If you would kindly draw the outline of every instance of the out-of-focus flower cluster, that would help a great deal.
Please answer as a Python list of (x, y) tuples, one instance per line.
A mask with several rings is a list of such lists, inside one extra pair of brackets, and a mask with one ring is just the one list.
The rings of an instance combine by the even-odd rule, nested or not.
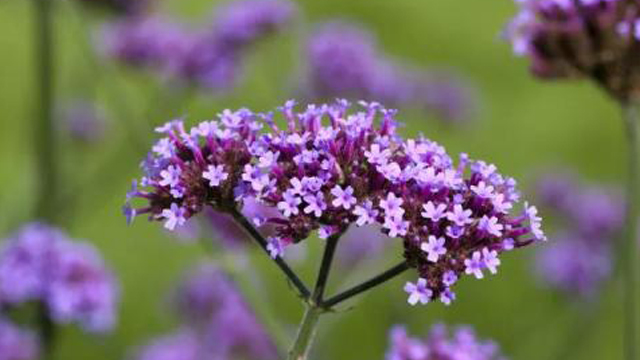
[(0, 360), (34, 360), (38, 358), (38, 352), (39, 345), (35, 334), (28, 330), (22, 329), (13, 324), (8, 320), (0, 316)]
[(178, 288), (175, 301), (178, 311), (185, 323), (183, 327), (174, 334), (157, 339), (138, 353), (137, 360), (189, 360), (212, 359), (219, 360), (236, 358), (271, 359), (278, 358), (275, 346), (235, 286), (220, 269), (210, 264), (202, 264)]
[(118, 289), (113, 277), (106, 267), (97, 251), (91, 245), (73, 241), (60, 231), (44, 224), (32, 223), (25, 226), (12, 236), (4, 241), (0, 253), (0, 305), (5, 306), (15, 306), (28, 302), (39, 302), (45, 306), (52, 320), (60, 324), (77, 323), (85, 330), (93, 332), (102, 332), (111, 330), (115, 323), (118, 299)]
[(318, 99), (329, 99), (340, 97), (355, 99), (374, 99), (391, 106), (404, 106), (423, 109), (447, 121), (458, 121), (467, 120), (475, 110), (476, 101), (473, 89), (460, 78), (446, 72), (411, 69), (383, 55), (377, 45), (373, 35), (365, 30), (352, 24), (331, 22), (318, 27), (309, 37), (306, 49), (306, 67), (301, 86), (305, 96)]
[(520, 5), (520, 10), (507, 28), (507, 36), (511, 39), (515, 53), (530, 57), (532, 73), (544, 78), (560, 78), (583, 77), (594, 80), (613, 96), (622, 101), (632, 100), (638, 97), (640, 92), (640, 68), (635, 60), (640, 56), (640, 20), (639, 5), (637, 1), (613, 0), (516, 0)]
[(60, 111), (59, 117), (60, 119), (60, 125), (72, 139), (84, 143), (94, 143), (103, 139), (106, 131), (106, 116), (103, 110), (94, 103), (87, 101), (76, 100), (64, 106)]
[(183, 82), (217, 90), (226, 90), (235, 85), (245, 55), (251, 46), (268, 35), (279, 31), (292, 20), (296, 11), (294, 4), (286, 0), (241, 0), (232, 2), (217, 10), (216, 18), (211, 26), (205, 29), (191, 29), (156, 15), (132, 17), (113, 23), (104, 30), (104, 45), (108, 56), (128, 65), (143, 68), (153, 68), (165, 76)]
[(536, 265), (540, 277), (548, 284), (570, 295), (591, 296), (597, 291), (601, 283), (609, 277), (612, 266), (612, 253), (615, 243), (615, 237), (621, 229), (624, 216), (624, 201), (615, 190), (602, 186), (582, 184), (574, 175), (555, 173), (544, 176), (538, 180), (537, 191), (540, 205), (551, 209), (562, 221), (563, 226), (553, 237), (553, 243), (540, 249), (537, 256)]
[(477, 338), (473, 330), (468, 327), (461, 327), (455, 330), (451, 337), (448, 333), (447, 328), (443, 325), (434, 325), (426, 339), (413, 338), (408, 335), (405, 328), (401, 326), (395, 326), (390, 332), (390, 345), (385, 357), (386, 360), (505, 360), (500, 354), (498, 346), (493, 341), (482, 341)]
[[(377, 224), (388, 237), (403, 239), (407, 263), (418, 271), (421, 279), (405, 286), (411, 304), (439, 299), (447, 305), (456, 297), (449, 288), (464, 274), (483, 279), (485, 270), (495, 274), (500, 263), (499, 254), (545, 239), (536, 208), (525, 204), (523, 213), (514, 214), (513, 208), (521, 199), (514, 179), (502, 176), (494, 165), (470, 159), (463, 153), (457, 166), (438, 143), (422, 137), (405, 141), (396, 134), (395, 112), (375, 103), (363, 103), (360, 111), (351, 112), (349, 102), (342, 100), (330, 105), (310, 105), (303, 111), (297, 113), (291, 100), (279, 109), (287, 125), (280, 129), (271, 113), (262, 114), (243, 109), (234, 112), (226, 110), (219, 115), (219, 120), (203, 122), (187, 131), (181, 121), (172, 121), (156, 130), (166, 136), (160, 139), (142, 165), (146, 175), (129, 192), (124, 210), (130, 222), (135, 215), (148, 214), (151, 220), (163, 221), (166, 228), (171, 230), (184, 224), (188, 218), (208, 207), (224, 212), (234, 211), (247, 197), (279, 211), (278, 216), (251, 219), (257, 226), (272, 224), (276, 233), (268, 239), (268, 249), (274, 258), (282, 255), (286, 247), (307, 238), (316, 230), (320, 239), (341, 234), (352, 224), (359, 226)], [(147, 204), (144, 208), (135, 208), (130, 205), (132, 198), (143, 198)]]

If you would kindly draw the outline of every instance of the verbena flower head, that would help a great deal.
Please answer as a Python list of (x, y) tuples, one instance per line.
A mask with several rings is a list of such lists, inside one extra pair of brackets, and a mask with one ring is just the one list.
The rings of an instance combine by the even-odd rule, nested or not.
[(589, 78), (595, 81), (614, 97), (622, 101), (632, 100), (638, 96), (640, 71), (634, 60), (639, 54), (640, 29), (638, 19), (638, 4), (622, 0), (518, 0), (520, 10), (507, 29), (507, 35), (511, 40), (516, 54), (529, 57), (532, 63), (531, 68), (533, 73), (542, 78)]
[[(352, 224), (356, 226), (375, 224), (389, 237), (401, 239), (408, 264), (417, 270), (420, 278), (417, 284), (408, 283), (406, 287), (411, 304), (439, 299), (448, 305), (455, 297), (450, 288), (460, 276), (467, 275), (482, 278), (486, 272), (495, 273), (500, 263), (499, 254), (545, 239), (537, 209), (526, 204), (520, 213), (515, 208), (520, 199), (514, 179), (501, 175), (495, 166), (482, 161), (472, 161), (463, 153), (456, 165), (441, 145), (422, 137), (404, 140), (396, 132), (395, 112), (375, 103), (363, 103), (355, 112), (345, 100), (333, 104), (309, 105), (304, 111), (296, 111), (291, 101), (279, 109), (287, 126), (279, 127), (271, 114), (258, 114), (245, 109), (221, 112), (217, 120), (204, 122), (187, 130), (181, 121), (173, 121), (156, 130), (165, 136), (158, 140), (149, 156), (143, 163), (145, 174), (129, 193), (127, 199), (142, 198), (146, 204), (138, 209), (127, 203), (123, 209), (130, 222), (135, 215), (146, 214), (152, 220), (162, 221), (167, 229), (174, 229), (207, 207), (224, 212), (240, 207), (243, 199), (251, 199), (279, 211), (279, 215), (268, 218), (265, 222), (275, 226), (275, 235), (269, 238), (269, 250), (273, 257), (281, 256), (288, 246), (306, 239), (316, 231), (322, 238), (342, 233)], [(212, 184), (211, 177), (225, 178)]]
[(0, 317), (0, 360), (34, 360), (39, 358), (39, 346), (36, 335), (30, 331), (19, 328), (6, 319)]
[(0, 304), (16, 305), (24, 302), (37, 301), (44, 303), (47, 307), (50, 315), (54, 321), (64, 324), (72, 322), (80, 324), (85, 330), (98, 332), (110, 330), (115, 322), (118, 292), (114, 278), (107, 269), (97, 251), (88, 244), (71, 241), (67, 236), (58, 230), (43, 224), (34, 223), (25, 226), (10, 238), (6, 239), (0, 252)]
[(324, 99), (339, 97), (354, 99), (375, 99), (396, 106), (405, 106), (421, 109), (437, 115), (443, 120), (456, 121), (467, 119), (474, 110), (476, 101), (470, 86), (453, 74), (442, 71), (427, 71), (410, 68), (384, 55), (379, 48), (373, 35), (364, 29), (352, 24), (341, 22), (331, 22), (319, 26), (309, 37), (305, 56), (306, 60), (306, 73), (302, 82), (303, 91), (308, 97)]
[(266, 359), (277, 359), (277, 353), (274, 345), (257, 318), (236, 287), (220, 269), (210, 264), (202, 264), (188, 276), (178, 289), (176, 300), (179, 312), (187, 323), (199, 331), (201, 340), (208, 355), (206, 358), (226, 359), (241, 355), (247, 358)]
[(469, 327), (460, 327), (453, 331), (451, 337), (445, 325), (434, 325), (426, 339), (410, 337), (407, 333), (405, 328), (401, 326), (396, 326), (391, 329), (389, 336), (389, 347), (384, 360), (504, 360), (505, 358), (500, 355), (498, 346), (493, 341), (484, 341), (477, 339), (473, 330)]
[(612, 254), (615, 236), (621, 231), (624, 215), (624, 201), (615, 190), (600, 185), (587, 185), (581, 182), (576, 175), (556, 172), (540, 177), (537, 186), (537, 193), (540, 205), (556, 213), (556, 218), (562, 219), (557, 233), (552, 235), (555, 241), (551, 244), (539, 250), (536, 259), (536, 269), (541, 279), (547, 284), (571, 296), (593, 296), (603, 282), (609, 278), (612, 268)]

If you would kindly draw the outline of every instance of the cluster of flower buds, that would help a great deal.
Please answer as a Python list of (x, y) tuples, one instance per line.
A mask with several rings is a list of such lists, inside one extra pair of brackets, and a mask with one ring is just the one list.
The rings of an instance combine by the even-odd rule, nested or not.
[(227, 90), (235, 84), (244, 55), (250, 46), (268, 35), (279, 31), (290, 22), (295, 13), (294, 5), (286, 0), (238, 0), (218, 10), (214, 23), (210, 28), (202, 30), (193, 30), (154, 15), (127, 18), (112, 24), (105, 29), (104, 34), (105, 51), (108, 56), (131, 66), (156, 69), (170, 78), (216, 90)]
[[(271, 114), (257, 114), (245, 109), (221, 112), (219, 121), (206, 121), (187, 131), (181, 121), (173, 121), (156, 130), (166, 135), (155, 144), (152, 152), (143, 164), (145, 175), (140, 182), (144, 189), (138, 189), (135, 181), (124, 210), (130, 222), (137, 214), (148, 214), (152, 220), (164, 221), (166, 229), (173, 229), (208, 206), (218, 211), (236, 211), (243, 199), (248, 198), (278, 210), (278, 216), (251, 219), (258, 225), (270, 224), (275, 227), (275, 234), (268, 239), (268, 249), (274, 258), (282, 255), (286, 247), (310, 237), (315, 230), (321, 239), (341, 235), (350, 226), (376, 225), (389, 237), (402, 239), (406, 262), (418, 271), (421, 279), (406, 286), (411, 304), (439, 299), (448, 305), (456, 296), (449, 288), (464, 274), (483, 279), (485, 270), (496, 274), (500, 253), (545, 240), (536, 208), (525, 203), (524, 212), (513, 214), (520, 197), (514, 179), (500, 175), (495, 166), (481, 161), (472, 161), (463, 153), (457, 166), (439, 144), (422, 137), (405, 141), (396, 134), (395, 112), (375, 103), (362, 103), (360, 111), (350, 111), (350, 104), (343, 99), (329, 105), (309, 105), (304, 111), (296, 112), (292, 100), (280, 108), (286, 127), (279, 127)], [(136, 197), (146, 199), (147, 205), (141, 208), (132, 208), (129, 201)]]
[(25, 226), (14, 235), (6, 240), (0, 250), (0, 305), (14, 306), (27, 302), (39, 302), (45, 305), (52, 320), (60, 324), (78, 323), (87, 331), (102, 332), (111, 330), (115, 324), (118, 290), (113, 276), (106, 268), (101, 257), (93, 247), (85, 243), (74, 242), (59, 230), (42, 224), (34, 223)]
[(500, 355), (498, 346), (493, 341), (481, 341), (477, 339), (473, 330), (468, 327), (461, 327), (457, 329), (451, 338), (448, 334), (447, 328), (443, 325), (435, 325), (426, 339), (421, 339), (409, 337), (404, 327), (400, 326), (395, 326), (390, 332), (390, 346), (385, 357), (386, 360), (495, 360), (504, 360), (505, 358)]
[(582, 77), (594, 80), (616, 99), (624, 102), (636, 99), (640, 96), (640, 70), (635, 59), (640, 55), (640, 5), (637, 1), (617, 0), (517, 0), (521, 7), (520, 11), (508, 26), (507, 35), (511, 40), (516, 54), (531, 57), (533, 73), (543, 78), (561, 78)]
[(539, 178), (537, 186), (537, 194), (540, 205), (555, 213), (557, 218), (564, 220), (561, 227), (553, 237), (554, 243), (539, 249), (536, 260), (537, 271), (543, 281), (569, 295), (588, 296), (594, 295), (602, 282), (610, 276), (612, 265), (612, 253), (615, 237), (623, 227), (624, 201), (616, 190), (596, 185), (585, 185), (573, 175), (555, 172)]
[(202, 264), (193, 271), (178, 288), (175, 299), (178, 311), (184, 321), (183, 327), (174, 334), (159, 339), (142, 349), (136, 359), (141, 360), (179, 359), (188, 360), (245, 358), (262, 359), (277, 359), (277, 351), (270, 338), (232, 281), (216, 266), (209, 264)]
[(376, 99), (386, 104), (396, 106), (405, 106), (424, 110), (428, 113), (437, 115), (440, 120), (451, 122), (468, 120), (476, 106), (476, 98), (471, 87), (460, 78), (444, 71), (412, 69), (382, 54), (372, 34), (356, 25), (332, 22), (320, 26), (309, 37), (305, 56), (306, 60), (306, 72), (301, 85), (303, 93), (310, 98), (323, 99), (341, 97), (359, 99)]

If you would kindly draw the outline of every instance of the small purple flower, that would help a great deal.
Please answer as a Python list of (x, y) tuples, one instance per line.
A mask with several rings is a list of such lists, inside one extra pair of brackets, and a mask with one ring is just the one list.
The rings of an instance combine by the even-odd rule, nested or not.
[(504, 227), (499, 221), (496, 217), (490, 217), (490, 218), (485, 215), (479, 220), (478, 225), (478, 229), (486, 233), (496, 237), (502, 237), (502, 231)]
[(357, 205), (353, 211), (354, 215), (358, 216), (356, 223), (357, 226), (361, 226), (373, 223), (378, 215), (379, 211), (373, 208), (373, 204), (370, 200), (366, 200), (362, 205)]
[(314, 214), (315, 217), (320, 217), (325, 209), (326, 210), (327, 206), (324, 200), (324, 196), (321, 192), (314, 195), (312, 194), (304, 196), (304, 200), (308, 205), (304, 209), (305, 214)]
[(271, 237), (268, 239), (267, 250), (268, 250), (271, 257), (271, 258), (275, 259), (284, 255), (285, 246), (281, 239), (277, 237)]
[(367, 158), (370, 163), (378, 165), (386, 164), (392, 152), (388, 149), (381, 149), (381, 145), (375, 143), (371, 145), (370, 149), (364, 152), (364, 156)]
[(401, 206), (404, 201), (402, 198), (398, 197), (392, 192), (390, 192), (385, 199), (380, 201), (380, 208), (384, 210), (386, 218), (401, 218), (405, 211)]
[(496, 274), (497, 272), (497, 268), (500, 264), (501, 262), (499, 258), (498, 259), (498, 255), (497, 251), (493, 250), (489, 250), (489, 249), (485, 247), (482, 251), (483, 262), (485, 266), (492, 274)]
[(331, 190), (331, 193), (335, 198), (332, 203), (333, 206), (337, 208), (343, 207), (346, 210), (348, 210), (357, 203), (357, 199), (353, 195), (354, 190), (350, 185), (343, 190), (338, 184)]
[(472, 274), (478, 279), (482, 279), (484, 276), (482, 272), (485, 266), (484, 261), (483, 263), (482, 255), (480, 251), (475, 251), (470, 259), (465, 259), (464, 263), (465, 267), (465, 273), (470, 275)]
[(471, 218), (472, 212), (471, 210), (462, 208), (462, 205), (457, 204), (453, 206), (453, 210), (447, 213), (447, 218), (454, 223), (459, 226), (463, 227), (473, 221)]
[(292, 215), (296, 215), (300, 212), (298, 207), (302, 201), (299, 197), (295, 195), (294, 189), (289, 189), (283, 193), (283, 200), (277, 203), (277, 207), (282, 213), (285, 217), (289, 217)]
[(409, 294), (407, 302), (411, 305), (415, 305), (419, 302), (422, 304), (426, 304), (430, 301), (433, 294), (432, 290), (427, 287), (427, 283), (426, 279), (420, 278), (415, 284), (410, 282), (405, 283), (404, 291)]
[(389, 230), (388, 234), (390, 237), (405, 236), (407, 233), (409, 225), (409, 222), (404, 220), (401, 216), (399, 217), (386, 217), (384, 222), (383, 227)]
[(440, 300), (444, 305), (449, 306), (456, 298), (456, 294), (448, 288), (442, 292), (440, 296)]
[(209, 180), (209, 184), (211, 187), (220, 186), (221, 182), (227, 179), (229, 175), (224, 169), (224, 165), (209, 165), (206, 171), (202, 173), (203, 178)]
[(486, 184), (484, 181), (480, 181), (477, 186), (470, 186), (471, 191), (472, 191), (479, 197), (485, 199), (492, 199), (493, 197), (494, 187)]
[(445, 237), (436, 238), (435, 236), (429, 236), (427, 243), (422, 243), (420, 248), (428, 254), (427, 260), (436, 263), (441, 256), (447, 253), (445, 246)]
[(164, 226), (167, 229), (171, 231), (174, 230), (178, 226), (182, 226), (186, 222), (185, 213), (185, 208), (179, 207), (176, 203), (172, 203), (170, 209), (163, 210), (161, 215), (166, 219)]
[(158, 183), (162, 186), (174, 187), (179, 184), (181, 172), (179, 168), (174, 167), (173, 165), (169, 165), (167, 169), (161, 171), (160, 174), (161, 179)]
[(424, 211), (420, 213), (424, 218), (429, 219), (437, 223), (439, 220), (447, 217), (446, 208), (446, 204), (438, 204), (437, 206), (431, 201), (430, 201), (423, 205)]
[(454, 271), (448, 270), (443, 276), (443, 277), (442, 281), (445, 286), (449, 287), (453, 285), (457, 282), (458, 278), (458, 277)]

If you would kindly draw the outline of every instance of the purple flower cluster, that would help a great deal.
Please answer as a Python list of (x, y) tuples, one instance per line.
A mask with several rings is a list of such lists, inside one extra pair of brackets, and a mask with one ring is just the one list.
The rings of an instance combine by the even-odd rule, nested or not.
[[(439, 299), (448, 305), (455, 297), (450, 288), (464, 273), (482, 279), (485, 271), (496, 273), (501, 253), (545, 239), (536, 207), (525, 205), (522, 213), (514, 215), (512, 210), (520, 198), (514, 179), (502, 176), (494, 165), (471, 160), (463, 153), (457, 167), (441, 145), (422, 137), (405, 141), (396, 134), (395, 112), (375, 103), (362, 103), (361, 111), (351, 112), (349, 102), (341, 100), (331, 105), (309, 105), (303, 112), (296, 112), (292, 100), (279, 109), (288, 125), (280, 129), (270, 114), (257, 114), (245, 109), (221, 112), (217, 121), (206, 121), (186, 131), (181, 121), (173, 121), (158, 129), (165, 137), (159, 140), (143, 166), (146, 175), (139, 182), (147, 189), (138, 189), (135, 181), (124, 210), (130, 222), (137, 214), (149, 214), (151, 220), (163, 221), (167, 229), (174, 229), (207, 207), (224, 212), (233, 212), (242, 200), (249, 198), (279, 210), (278, 216), (267, 218), (263, 222), (275, 226), (275, 234), (269, 238), (268, 249), (274, 258), (282, 255), (286, 247), (307, 238), (316, 230), (321, 238), (343, 233), (352, 224), (359, 226), (377, 224), (387, 236), (401, 238), (405, 248), (404, 255), (409, 265), (417, 269), (420, 278), (416, 284), (410, 283), (405, 287), (411, 304)], [(137, 196), (147, 201), (146, 207), (134, 209), (128, 202)]]
[(424, 109), (444, 120), (453, 121), (464, 120), (470, 116), (475, 106), (475, 97), (471, 88), (458, 77), (444, 72), (412, 70), (405, 67), (380, 53), (373, 35), (354, 25), (343, 23), (329, 23), (321, 26), (312, 33), (308, 41), (306, 52), (306, 74), (302, 83), (303, 91), (309, 97), (324, 99), (339, 97), (359, 99), (375, 99), (394, 106), (406, 106)]
[(401, 326), (394, 326), (390, 332), (390, 345), (385, 357), (386, 360), (504, 360), (505, 358), (500, 355), (498, 346), (494, 342), (488, 341), (482, 341), (476, 338), (474, 331), (468, 327), (459, 327), (450, 338), (447, 329), (444, 325), (435, 325), (426, 339), (413, 338), (408, 335), (405, 328)]
[(250, 46), (270, 34), (279, 31), (292, 20), (295, 12), (294, 5), (286, 0), (240, 0), (229, 4), (219, 11), (214, 23), (210, 28), (201, 30), (190, 29), (157, 16), (133, 17), (111, 24), (104, 32), (104, 44), (108, 56), (129, 65), (142, 68), (154, 68), (170, 78), (217, 90), (226, 90), (235, 84), (244, 55)]
[(88, 244), (73, 242), (64, 234), (58, 230), (43, 224), (34, 223), (25, 226), (10, 238), (6, 239), (0, 251), (0, 305), (15, 305), (26, 302), (39, 301), (46, 305), (50, 316), (54, 321), (63, 324), (74, 322), (80, 324), (86, 331), (99, 332), (107, 331), (113, 328), (115, 322), (118, 292), (113, 276), (109, 273), (97, 251)]
[(567, 224), (553, 237), (555, 241), (552, 245), (539, 250), (536, 261), (536, 267), (540, 276), (546, 283), (569, 294), (577, 294), (583, 296), (590, 296), (594, 294), (601, 283), (609, 277), (612, 266), (612, 250), (616, 234), (621, 230), (624, 217), (624, 202), (618, 193), (605, 187), (581, 184), (574, 176), (556, 173), (542, 177), (538, 182), (537, 189), (540, 204), (555, 212), (558, 218), (564, 219), (563, 224)]
[(273, 359), (277, 358), (277, 353), (274, 345), (235, 286), (222, 271), (210, 264), (205, 264), (198, 267), (179, 288), (176, 297), (177, 307), (186, 324), (175, 334), (156, 341), (142, 351), (139, 360), (152, 360), (225, 359), (238, 358)]
[(532, 62), (531, 69), (534, 74), (543, 78), (562, 78), (583, 77), (593, 79), (614, 97), (623, 102), (638, 97), (640, 73), (640, 69), (633, 60), (639, 56), (640, 27), (638, 3), (622, 0), (516, 0), (520, 5), (520, 10), (509, 25), (506, 32), (512, 43), (516, 54), (529, 57)]
[(37, 339), (34, 333), (17, 327), (9, 321), (0, 316), (0, 360), (34, 360), (38, 358), (39, 346)]

